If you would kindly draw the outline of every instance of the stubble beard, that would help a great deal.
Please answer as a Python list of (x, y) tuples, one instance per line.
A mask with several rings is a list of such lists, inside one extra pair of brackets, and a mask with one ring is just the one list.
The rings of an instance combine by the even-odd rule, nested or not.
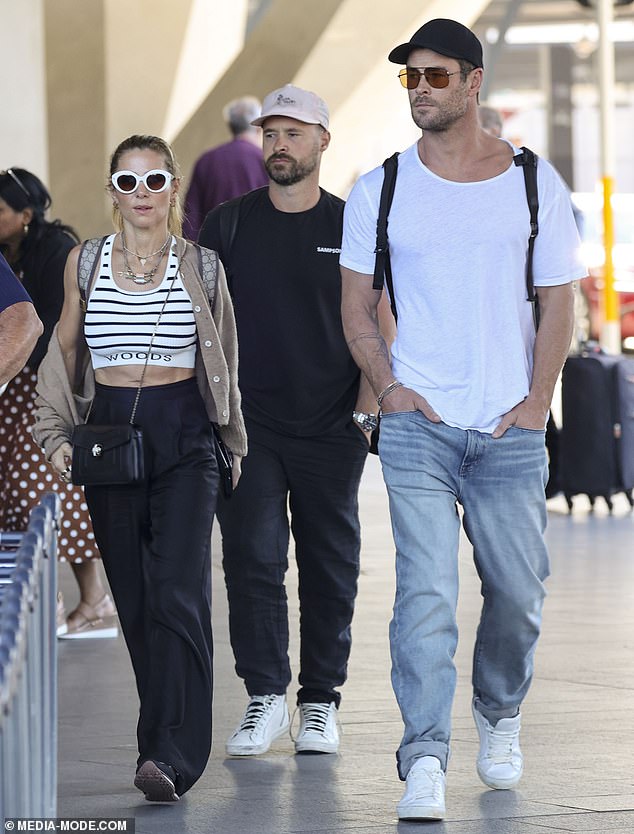
[(282, 159), (290, 161), (290, 164), (284, 169), (275, 169), (276, 155), (272, 155), (265, 161), (265, 165), (269, 178), (277, 184), (284, 186), (289, 186), (301, 182), (314, 172), (317, 167), (319, 159), (319, 154), (317, 150), (313, 155), (301, 162), (287, 154), (280, 155)]
[(426, 100), (419, 97), (411, 101), (411, 112), (414, 123), (424, 131), (441, 133), (448, 131), (467, 111), (467, 99), (453, 97), (441, 105), (434, 102), (431, 106), (422, 110), (417, 110), (415, 106)]

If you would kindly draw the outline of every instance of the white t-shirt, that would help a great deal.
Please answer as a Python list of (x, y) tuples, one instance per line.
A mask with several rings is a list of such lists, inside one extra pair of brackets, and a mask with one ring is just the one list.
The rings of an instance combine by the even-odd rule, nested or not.
[[(502, 415), (524, 399), (529, 392), (535, 335), (532, 308), (526, 297), (525, 269), (530, 220), (522, 168), (513, 164), (501, 174), (488, 180), (466, 183), (443, 180), (422, 164), (415, 144), (400, 155), (396, 186), (388, 223), (395, 301), (398, 314), (398, 335), (392, 347), (392, 367), (395, 378), (425, 397), (447, 425), (492, 433)], [(579, 241), (568, 193), (552, 165), (540, 158), (538, 163), (539, 231), (535, 246), (533, 266), (535, 286), (561, 285), (584, 277), (587, 273), (579, 258)], [(358, 179), (345, 206), (341, 265), (364, 274), (374, 274), (376, 227), (383, 170), (380, 166)]]

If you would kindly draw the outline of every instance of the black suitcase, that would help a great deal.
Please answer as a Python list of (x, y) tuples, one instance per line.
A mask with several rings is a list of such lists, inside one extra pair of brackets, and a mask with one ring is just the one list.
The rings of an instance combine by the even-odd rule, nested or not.
[(612, 495), (624, 491), (631, 506), (634, 506), (632, 491), (634, 487), (634, 359), (621, 356), (606, 355), (598, 351), (569, 356), (562, 371), (562, 425), (559, 445), (561, 486), (570, 510), (574, 494), (587, 494), (593, 507), (597, 496), (603, 497), (612, 512)]

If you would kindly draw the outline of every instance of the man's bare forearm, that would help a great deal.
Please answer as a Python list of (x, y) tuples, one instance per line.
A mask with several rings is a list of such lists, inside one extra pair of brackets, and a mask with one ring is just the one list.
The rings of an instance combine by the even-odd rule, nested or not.
[(396, 335), (396, 325), (385, 294), (372, 289), (372, 275), (364, 275), (342, 267), (342, 317), (344, 332), (351, 353), (356, 363), (365, 375), (376, 397), (383, 393), (382, 401), (379, 405), (382, 412), (409, 411), (421, 411), (431, 422), (440, 422), (440, 417), (423, 397), (411, 389), (395, 381), (390, 359), (390, 347)]
[[(377, 333), (367, 333), (361, 334), (348, 341), (348, 346), (354, 359), (360, 367), (367, 368), (363, 372), (372, 380), (373, 376), (372, 369), (379, 367), (391, 366), (389, 350), (383, 337), (377, 329)], [(373, 388), (377, 387), (372, 383)]]
[(32, 304), (27, 301), (21, 301), (7, 308), (0, 313), (0, 357), (2, 357), (2, 366), (0, 370), (0, 385), (8, 382), (22, 370), (43, 330), (42, 325)]
[(573, 329), (573, 301), (571, 284), (538, 289), (541, 317), (534, 348), (534, 358), (532, 379), (528, 396), (505, 414), (492, 434), (493, 438), (502, 437), (508, 427), (514, 425), (524, 428), (543, 429), (545, 425), (552, 398), (554, 387), (569, 348)]
[(547, 412), (550, 407), (555, 384), (570, 347), (574, 323), (573, 302), (573, 288), (571, 284), (538, 289), (540, 301), (541, 318), (535, 344), (533, 375), (528, 399), (533, 400)]
[(364, 276), (342, 267), (342, 317), (344, 332), (350, 352), (358, 366), (366, 377), (376, 397), (394, 379), (391, 367), (390, 353), (386, 339), (381, 331), (378, 311), (381, 293), (371, 289), (371, 285)]
[(373, 336), (367, 335), (360, 336), (348, 343), (352, 356), (367, 378), (375, 396), (394, 380), (391, 364), (389, 351), (383, 337), (378, 333)]

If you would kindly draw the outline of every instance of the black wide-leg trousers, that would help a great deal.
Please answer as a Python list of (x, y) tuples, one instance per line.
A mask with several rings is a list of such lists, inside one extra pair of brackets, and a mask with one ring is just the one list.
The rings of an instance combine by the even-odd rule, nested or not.
[[(143, 388), (135, 421), (144, 431), (146, 479), (141, 485), (86, 487), (86, 497), (97, 541), (115, 601), (134, 670), (140, 702), (138, 726), (138, 765), (149, 758), (167, 763), (177, 770), (176, 793), (183, 794), (197, 781), (207, 764), (211, 743), (212, 669), (211, 599), (211, 531), (217, 496), (218, 474), (209, 419), (194, 379), (179, 383)], [(120, 424), (128, 422), (136, 390), (99, 385), (89, 422), (95, 424)]]

